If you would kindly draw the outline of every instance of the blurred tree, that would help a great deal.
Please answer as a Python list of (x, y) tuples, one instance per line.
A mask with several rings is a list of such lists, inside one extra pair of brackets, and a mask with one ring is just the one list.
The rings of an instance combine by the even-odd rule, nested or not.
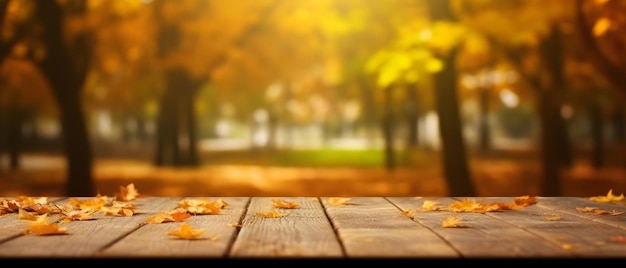
[(92, 171), (92, 156), (82, 99), (82, 89), (87, 75), (91, 46), (89, 32), (80, 26), (85, 25), (87, 1), (75, 0), (77, 1), (65, 1), (65, 5), (55, 1), (34, 1), (36, 8), (35, 17), (39, 22), (42, 29), (40, 38), (41, 46), (40, 58), (35, 62), (49, 83), (59, 109), (61, 126), (63, 134), (67, 164), (67, 182), (66, 196), (95, 196), (95, 189)]
[(454, 24), (457, 20), (450, 5), (451, 1), (427, 0), (429, 12), (434, 27), (438, 26), (449, 31), (445, 36), (445, 32), (437, 31), (432, 35), (440, 42), (433, 42), (434, 54), (442, 60), (442, 69), (434, 74), (433, 81), (434, 85), (436, 106), (439, 118), (439, 128), (442, 141), (444, 164), (444, 172), (448, 187), (448, 195), (453, 196), (475, 196), (477, 193), (468, 168), (465, 144), (462, 133), (461, 122), (459, 111), (457, 84), (458, 77), (456, 60), (457, 56), (459, 34), (454, 31)]
[(568, 86), (563, 74), (565, 53), (569, 47), (565, 47), (567, 35), (563, 32), (572, 16), (572, 1), (551, 1), (547, 3), (543, 1), (457, 1), (455, 6), (464, 24), (468, 27), (483, 33), (494, 47), (501, 50), (504, 56), (515, 66), (517, 71), (537, 94), (538, 112), (541, 129), (541, 149), (543, 176), (542, 194), (548, 196), (559, 196), (561, 191), (560, 180), (560, 167), (564, 165), (569, 166), (572, 162), (572, 155), (569, 135), (566, 131), (564, 119), (561, 115), (561, 108), (563, 104), (563, 97)]

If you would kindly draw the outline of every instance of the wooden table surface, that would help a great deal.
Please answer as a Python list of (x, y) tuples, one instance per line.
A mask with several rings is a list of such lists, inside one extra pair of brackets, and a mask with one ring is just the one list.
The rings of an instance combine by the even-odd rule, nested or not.
[[(343, 199), (328, 197), (138, 197), (129, 201), (112, 201), (106, 197), (108, 209), (91, 210), (91, 217), (79, 220), (81, 213), (70, 211), (97, 207), (95, 198), (50, 198), (38, 205), (27, 204), (27, 199), (4, 197), (0, 201), (0, 259), (49, 257), (72, 258), (117, 258), (121, 257), (196, 258), (236, 259), (241, 258), (453, 258), (535, 258), (626, 257), (626, 214), (622, 214), (626, 207), (622, 202), (598, 202), (583, 197), (420, 197), (352, 197)], [(204, 230), (194, 239), (184, 239), (171, 233), (180, 230), (185, 223), (193, 231)], [(38, 224), (34, 217), (40, 216), (39, 224), (59, 227), (62, 233), (38, 233), (38, 229), (30, 227)], [(185, 207), (184, 204), (222, 204), (207, 211), (195, 206)], [(520, 199), (537, 201), (516, 207), (515, 200)]]

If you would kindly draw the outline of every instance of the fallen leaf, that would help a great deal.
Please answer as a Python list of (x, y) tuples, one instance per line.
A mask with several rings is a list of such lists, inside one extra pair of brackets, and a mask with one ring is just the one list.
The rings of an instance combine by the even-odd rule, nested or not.
[(123, 201), (129, 201), (134, 200), (137, 196), (138, 198), (139, 194), (133, 183), (129, 183), (126, 187), (122, 186), (120, 186), (120, 192), (116, 194), (115, 193), (116, 200)]
[(566, 243), (562, 244), (562, 249), (568, 251), (573, 249), (573, 245)]
[(461, 227), (459, 224), (461, 220), (461, 218), (457, 217), (448, 217), (442, 220), (442, 227), (446, 228), (450, 228)]
[(272, 209), (273, 210), (271, 210), (267, 212), (257, 212), (256, 215), (260, 217), (271, 218), (279, 218), (285, 216), (285, 214), (283, 213), (281, 213)]
[(606, 196), (598, 196), (590, 197), (589, 200), (590, 200), (603, 203), (608, 203), (616, 201), (621, 201), (624, 199), (624, 195), (623, 193), (618, 196), (613, 195), (612, 191), (614, 190), (610, 189)]
[(438, 206), (437, 207), (438, 203), (437, 201), (429, 200), (425, 200), (422, 205), (422, 211), (432, 211), (439, 210), (442, 208)]
[(47, 235), (53, 235), (66, 234), (68, 229), (65, 227), (61, 227), (56, 223), (38, 222), (34, 222), (28, 226), (26, 233), (28, 234)]
[(203, 229), (195, 229), (190, 225), (186, 223), (183, 223), (180, 227), (180, 229), (171, 231), (167, 234), (170, 235), (175, 236), (181, 239), (197, 239), (203, 234), (205, 230)]
[(408, 210), (404, 210), (403, 212), (402, 210), (400, 214), (403, 216), (407, 217), (411, 219), (414, 219), (414, 214), (410, 211)]
[(337, 206), (344, 205), (348, 205), (351, 198), (347, 198), (331, 197), (328, 201), (330, 205)]
[(614, 242), (626, 244), (626, 236), (616, 235), (615, 236), (611, 236), (610, 239), (610, 240)]
[(585, 207), (583, 208), (575, 208), (580, 212), (589, 212), (593, 213), (597, 215), (608, 215), (615, 216), (623, 214), (625, 212), (613, 210), (606, 210), (598, 208), (592, 207)]
[(551, 221), (558, 221), (562, 219), (560, 218), (562, 217), (558, 216), (554, 215), (556, 216), (549, 216), (545, 217), (546, 220)]
[(273, 204), (276, 208), (291, 209), (297, 208), (299, 207), (298, 203), (284, 200), (276, 199), (272, 199)]
[(150, 217), (146, 219), (146, 223), (157, 223), (178, 222), (183, 221), (191, 216), (191, 215), (186, 212), (187, 211), (181, 208), (179, 208), (166, 212), (162, 212), (158, 214), (151, 216)]
[(178, 206), (184, 209), (188, 212), (192, 214), (211, 215), (219, 214), (222, 208), (226, 207), (229, 204), (221, 199), (214, 201), (203, 199), (185, 199), (178, 202)]

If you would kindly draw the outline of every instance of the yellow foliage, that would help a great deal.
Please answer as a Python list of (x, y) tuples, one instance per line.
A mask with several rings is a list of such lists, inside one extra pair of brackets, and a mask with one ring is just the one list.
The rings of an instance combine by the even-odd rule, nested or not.
[(187, 211), (182, 208), (179, 208), (166, 212), (159, 213), (150, 217), (146, 219), (146, 223), (158, 223), (175, 222), (179, 222), (184, 220), (190, 217), (191, 215), (186, 212)]
[(61, 227), (56, 223), (38, 222), (38, 221), (29, 225), (26, 232), (28, 234), (47, 235), (51, 235), (66, 234), (68, 230), (66, 227)]

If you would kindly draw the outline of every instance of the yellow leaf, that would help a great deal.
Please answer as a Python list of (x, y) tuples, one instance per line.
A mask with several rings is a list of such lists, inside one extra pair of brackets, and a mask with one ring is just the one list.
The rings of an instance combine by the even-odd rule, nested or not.
[(273, 210), (271, 210), (267, 212), (257, 212), (256, 215), (260, 217), (271, 218), (279, 218), (284, 216), (286, 214)]
[(451, 228), (460, 227), (459, 222), (460, 224), (461, 218), (457, 217), (446, 217), (442, 222), (442, 226), (445, 228)]
[(276, 208), (291, 209), (298, 208), (299, 206), (296, 202), (292, 202), (278, 199), (272, 199), (272, 201), (274, 205)]
[(610, 189), (606, 196), (598, 196), (588, 198), (592, 201), (594, 201), (604, 203), (608, 203), (616, 201), (621, 201), (624, 199), (624, 195), (623, 193), (618, 196), (613, 195), (612, 191), (614, 190)]
[(126, 187), (122, 186), (120, 186), (120, 192), (115, 195), (117, 200), (122, 201), (130, 201), (136, 198), (139, 194), (133, 183), (129, 183)]
[(407, 210), (405, 210), (401, 212), (401, 215), (407, 217), (411, 219), (414, 219), (414, 215), (411, 211)]
[(347, 198), (331, 197), (328, 201), (330, 205), (337, 206), (344, 205), (348, 205), (351, 198)]
[(46, 222), (36, 222), (28, 226), (27, 232), (28, 234), (47, 235), (53, 235), (64, 234), (68, 231), (66, 227), (59, 227), (58, 223), (53, 223), (49, 224)]
[(214, 201), (202, 199), (186, 199), (178, 202), (179, 207), (184, 209), (188, 212), (192, 214), (214, 215), (220, 213), (222, 208), (228, 205), (228, 203), (220, 199)]
[(175, 236), (181, 239), (196, 239), (201, 236), (204, 232), (206, 230), (202, 229), (195, 229), (190, 225), (186, 223), (183, 223), (180, 227), (180, 229), (171, 231), (167, 234), (170, 235)]
[(437, 201), (429, 200), (425, 200), (423, 204), (422, 205), (422, 211), (433, 211), (438, 210), (441, 208), (437, 207), (438, 203)]

